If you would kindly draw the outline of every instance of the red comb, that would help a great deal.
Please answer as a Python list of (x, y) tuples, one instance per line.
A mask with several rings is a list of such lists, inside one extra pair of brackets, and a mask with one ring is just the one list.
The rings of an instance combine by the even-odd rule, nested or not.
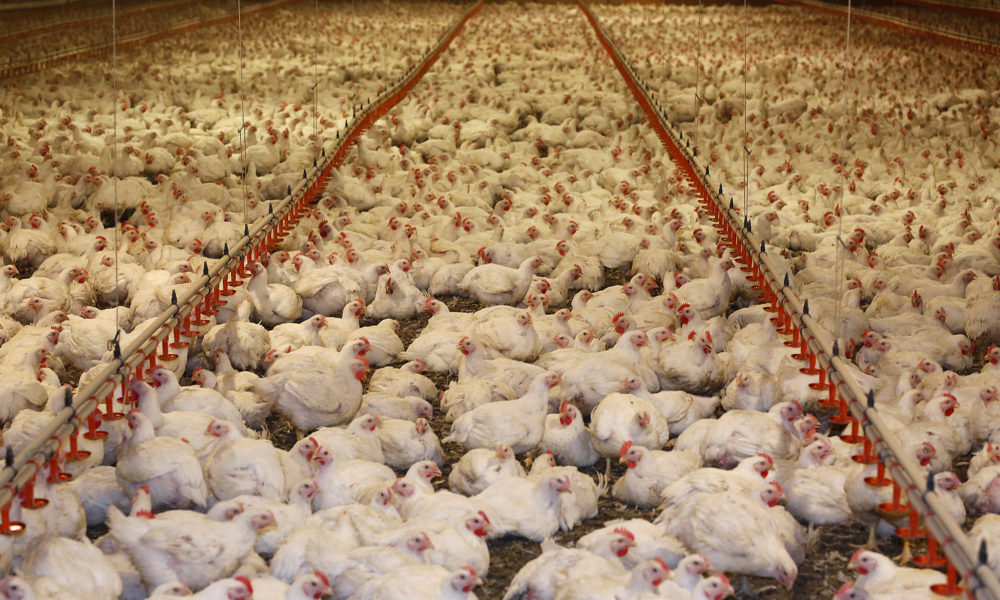
[(619, 453), (620, 457), (624, 457), (633, 445), (633, 441), (625, 441), (622, 445)]
[(705, 334), (707, 339), (709, 343), (714, 345), (714, 340), (713, 342), (712, 336), (709, 330), (706, 330)]
[(486, 523), (490, 524), (490, 520), (484, 511), (480, 510), (478, 513)]
[(634, 542), (635, 538), (634, 534), (630, 531), (622, 527), (614, 528), (614, 532), (619, 534), (625, 537)]
[(561, 404), (559, 410), (560, 412), (564, 412), (566, 409), (568, 405), (568, 400), (564, 399)]
[[(723, 573), (718, 573), (717, 576), (723, 583), (723, 584), (731, 587), (731, 585), (730, 581), (727, 576)], [(847, 585), (851, 585), (849, 581)]]
[(767, 459), (769, 463), (773, 466), (774, 464), (773, 458), (768, 454), (766, 453), (760, 453), (757, 455)]
[(314, 575), (318, 577), (323, 583), (325, 585), (328, 587), (330, 585), (328, 577), (325, 574), (318, 570), (314, 571)]
[(689, 341), (690, 340), (694, 339), (696, 333), (695, 331), (691, 331), (688, 336)]
[(623, 316), (624, 318), (624, 313), (620, 312), (613, 317), (613, 323), (617, 323)]
[(669, 567), (661, 557), (656, 557), (654, 560), (663, 568), (665, 572), (670, 572), (670, 568)]
[(253, 589), (249, 578), (245, 576), (238, 576), (233, 578), (242, 583), (246, 587), (248, 592), (252, 595), (253, 593)]

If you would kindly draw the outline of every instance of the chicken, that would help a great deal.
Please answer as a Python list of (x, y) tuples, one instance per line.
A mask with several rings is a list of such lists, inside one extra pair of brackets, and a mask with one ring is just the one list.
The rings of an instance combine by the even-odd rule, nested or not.
[(379, 392), (399, 396), (417, 396), (429, 401), (435, 399), (438, 393), (434, 382), (422, 374), (427, 365), (418, 357), (397, 368), (393, 367), (385, 367), (377, 370), (373, 373), (368, 385), (368, 392)]
[[(775, 464), (769, 455), (763, 454), (743, 459), (735, 468), (728, 470), (706, 467), (694, 470), (682, 476), (676, 481), (665, 488), (661, 495), (666, 506), (687, 501), (693, 496), (702, 493), (739, 492), (748, 493), (773, 478), (772, 470)], [(674, 452), (679, 452), (675, 447)]]
[[(165, 413), (161, 411), (157, 393), (150, 385), (141, 380), (134, 380), (129, 385), (129, 390), (135, 394), (140, 412), (147, 416), (155, 429), (157, 435), (185, 440), (203, 464), (216, 445), (218, 438), (210, 433), (208, 428), (216, 419), (208, 413), (176, 410)], [(232, 430), (239, 431), (235, 425)]]
[(662, 561), (655, 559), (636, 566), (628, 576), (601, 575), (585, 574), (570, 580), (558, 589), (555, 596), (555, 600), (568, 600), (605, 599), (624, 600), (633, 598), (656, 597), (656, 589), (669, 575), (669, 568)]
[(422, 309), (426, 299), (424, 295), (415, 285), (404, 278), (394, 277), (390, 274), (381, 276), (373, 301), (367, 306), (366, 315), (377, 319), (390, 318), (406, 319), (414, 317)]
[[(200, 591), (189, 596), (194, 600), (252, 600), (254, 590), (251, 581), (245, 576), (237, 576), (237, 577), (222, 579), (212, 583)], [(152, 595), (151, 599), (167, 598), (172, 596), (168, 596)]]
[(458, 349), (461, 354), (457, 362), (458, 380), (459, 384), (474, 380), (485, 380), (496, 383), (503, 383), (513, 389), (515, 393), (522, 394), (526, 393), (532, 381), (538, 376), (546, 372), (543, 368), (539, 366), (501, 357), (489, 360), (485, 359), (478, 346), (467, 336), (459, 340)]
[(205, 507), (208, 499), (208, 490), (197, 455), (187, 443), (177, 438), (157, 437), (150, 419), (138, 411), (131, 411), (128, 416), (129, 434), (118, 457), (117, 468), (118, 480), (127, 495), (131, 496), (139, 486), (145, 485), (149, 487), (155, 508), (186, 508), (192, 506)]
[(896, 591), (892, 591), (885, 593), (871, 593), (866, 590), (856, 586), (854, 582), (845, 582), (834, 597), (835, 600), (938, 600), (942, 597), (930, 588), (923, 588), (921, 587)]
[(352, 598), (358, 600), (463, 600), (476, 597), (470, 591), (483, 582), (472, 568), (464, 567), (450, 573), (442, 567), (435, 565), (416, 565), (409, 567), (404, 567), (375, 578), (361, 586)]
[(360, 459), (336, 461), (325, 448), (320, 448), (311, 460), (317, 467), (315, 478), (320, 490), (313, 504), (317, 510), (346, 505), (352, 503), (364, 495), (364, 491), (380, 484), (391, 482), (395, 479), (395, 473), (388, 467), (383, 464)]
[(511, 359), (528, 362), (534, 361), (538, 357), (541, 347), (537, 334), (533, 325), (531, 314), (525, 310), (511, 314), (495, 311), (487, 318), (479, 320), (470, 331), (470, 336), (487, 360), (501, 356)]
[(85, 512), (87, 527), (92, 527), (104, 522), (108, 507), (112, 505), (118, 506), (122, 510), (128, 510), (130, 503), (129, 497), (125, 493), (118, 481), (115, 467), (99, 465), (91, 468), (77, 476), (68, 483), (80, 499)]
[[(876, 465), (868, 465), (863, 469), (850, 471), (844, 488), (848, 504), (855, 519), (869, 527), (869, 538), (867, 547), (875, 547), (876, 530), (881, 517), (877, 511), (878, 505), (891, 502), (892, 492), (892, 486), (873, 487), (868, 484), (866, 479), (874, 477), (876, 473)], [(926, 467), (935, 456), (934, 447), (928, 443), (919, 445), (913, 452), (911, 456), (922, 466)]]
[(302, 323), (282, 323), (272, 328), (269, 332), (271, 349), (276, 349), (280, 351), (292, 351), (307, 345), (322, 345), (322, 339), (319, 333), (326, 325), (327, 321), (324, 315), (314, 315)]
[(560, 476), (567, 478), (570, 483), (570, 489), (559, 496), (559, 527), (567, 532), (585, 520), (597, 516), (599, 498), (607, 494), (608, 489), (607, 478), (602, 475), (597, 475), (597, 480), (571, 466), (557, 466), (551, 454), (545, 453), (535, 458), (527, 475), (528, 480), (537, 482)]
[(505, 444), (511, 447), (515, 453), (522, 453), (534, 449), (541, 441), (550, 390), (562, 381), (558, 373), (550, 371), (537, 375), (532, 382), (526, 394), (515, 400), (485, 404), (462, 415), (453, 422), (450, 434), (442, 442), (458, 442), (468, 449), (475, 448), (490, 448), (500, 444)]
[[(364, 282), (356, 272), (338, 265), (318, 267), (311, 265), (300, 272), (300, 276), (291, 284), (294, 291), (302, 300), (303, 310), (315, 314), (331, 316), (342, 312), (350, 301), (367, 296)], [(303, 265), (311, 263), (311, 261), (303, 261)]]
[(656, 449), (662, 448), (669, 438), (669, 428), (666, 420), (651, 402), (630, 394), (614, 393), (608, 395), (596, 406), (591, 414), (590, 428), (593, 445), (598, 454), (607, 458), (619, 456), (619, 451), (627, 441), (638, 445)]
[(627, 465), (627, 473), (616, 481), (612, 489), (612, 495), (620, 501), (644, 508), (659, 506), (662, 500), (661, 494), (664, 489), (684, 475), (700, 467), (701, 459), (694, 450), (668, 452), (648, 449), (641, 445), (635, 445), (630, 441), (626, 441), (620, 448), (620, 462)]
[(706, 319), (724, 314), (729, 306), (732, 287), (728, 272), (734, 266), (732, 260), (724, 259), (714, 259), (707, 278), (693, 280), (679, 288), (674, 292), (681, 304), (689, 304), (699, 314)]
[(487, 305), (506, 304), (510, 305), (515, 304), (523, 299), (531, 283), (532, 275), (543, 263), (541, 257), (531, 257), (523, 261), (517, 269), (491, 263), (475, 267), (466, 274), (458, 286), (459, 290), (474, 298), (481, 303)]
[(219, 439), (204, 463), (205, 480), (213, 496), (219, 500), (226, 500), (245, 494), (276, 500), (284, 499), (290, 484), (298, 483), (287, 481), (281, 451), (274, 447), (270, 441), (243, 438), (225, 421), (212, 421), (207, 428), (209, 434)]
[[(775, 404), (768, 413), (732, 410), (724, 414), (710, 426), (698, 447), (705, 463), (731, 467), (744, 458), (763, 453), (778, 458), (790, 458), (795, 457), (808, 430), (809, 421), (794, 417), (795, 407), (789, 402)], [(678, 449), (688, 447), (679, 437), (677, 444)]]
[(851, 513), (845, 492), (848, 470), (856, 467), (844, 468), (833, 464), (836, 460), (829, 442), (823, 438), (819, 438), (802, 449), (797, 463), (786, 467), (780, 460), (776, 468), (776, 480), (781, 484), (787, 499), (786, 505), (790, 513), (800, 520), (817, 525), (842, 523), (850, 519)]
[(18, 567), (18, 572), (24, 576), (49, 578), (70, 590), (75, 590), (81, 600), (117, 600), (122, 591), (122, 583), (118, 574), (100, 551), (88, 541), (77, 541), (63, 537), (49, 536), (37, 539), (31, 546)]
[[(780, 584), (789, 589), (793, 586), (798, 573), (796, 562), (786, 546), (789, 542), (782, 533), (778, 515), (753, 493), (735, 492), (730, 491), (716, 494), (698, 493), (681, 503), (669, 504), (657, 519), (666, 531), (709, 559), (715, 568), (720, 570), (776, 578)], [(798, 554), (802, 548), (794, 548)]]
[(49, 350), (44, 348), (37, 348), (12, 365), (10, 360), (0, 363), (0, 374), (5, 382), (3, 388), (0, 392), (0, 423), (10, 423), (23, 410), (29, 409), (36, 410), (41, 409), (47, 403), (49, 395), (46, 385), (39, 381), (37, 375)]
[(261, 365), (271, 346), (270, 337), (267, 330), (261, 325), (249, 322), (251, 304), (247, 302), (238, 306), (236, 317), (228, 320), (225, 324), (212, 326), (205, 334), (202, 340), (202, 349), (208, 354), (220, 352), (226, 356), (233, 367), (240, 370), (253, 370)]
[[(309, 431), (324, 426), (334, 426), (348, 421), (353, 418), (361, 402), (361, 381), (367, 372), (368, 362), (362, 358), (356, 358), (350, 352), (332, 357), (310, 354), (301, 354), (305, 349), (283, 355), (277, 359), (257, 386), (258, 391), (299, 429)], [(328, 381), (339, 381), (341, 386), (330, 386)]]
[(399, 322), (393, 319), (383, 319), (374, 326), (362, 327), (347, 334), (344, 344), (346, 346), (361, 340), (365, 342), (367, 347), (365, 356), (371, 366), (376, 368), (385, 366), (396, 361), (396, 357), (403, 351), (404, 346), (398, 335)]
[[(281, 582), (283, 592), (280, 597), (284, 600), (305, 600), (322, 598), (331, 594), (330, 579), (322, 572), (317, 570), (313, 573), (298, 575), (290, 586)], [(262, 600), (266, 600), (270, 597), (262, 593), (263, 587), (256, 579), (252, 581), (255, 591), (256, 597)], [(273, 596), (277, 600), (280, 596)]]
[(1000, 531), (1000, 515), (991, 513), (979, 517), (969, 531), (970, 538), (973, 542), (973, 547), (977, 548), (981, 548), (984, 542), (987, 544), (988, 564), (994, 573), (1000, 572), (1000, 554), (990, 549), (989, 546), (996, 537), (997, 532)]
[(256, 536), (255, 551), (263, 556), (272, 556), (287, 539), (296, 526), (312, 514), (312, 501), (319, 492), (318, 483), (313, 479), (304, 479), (290, 489), (287, 499), (273, 500), (253, 495), (240, 495), (229, 500), (217, 502), (207, 513), (214, 518), (229, 520), (235, 515), (248, 510), (269, 510), (275, 518), (275, 526), (262, 531)]
[(870, 593), (886, 593), (927, 587), (945, 583), (947, 577), (942, 573), (932, 569), (921, 569), (897, 566), (890, 558), (873, 551), (860, 548), (851, 558), (849, 566), (860, 573), (854, 583), (858, 587)]
[(475, 504), (482, 507), (493, 526), (492, 539), (512, 534), (538, 542), (554, 534), (559, 528), (561, 512), (559, 495), (571, 491), (569, 476), (561, 475), (553, 475), (537, 481), (518, 478), (503, 479), (473, 497)]
[(381, 419), (379, 425), (375, 430), (380, 442), (386, 464), (394, 468), (401, 469), (407, 468), (417, 462), (424, 460), (431, 460), (440, 465), (444, 463), (443, 452), (439, 441), (427, 420), (421, 417), (414, 422), (400, 419)]
[(336, 460), (363, 459), (378, 462), (385, 462), (378, 436), (375, 432), (381, 420), (377, 415), (364, 414), (355, 418), (345, 427), (321, 427), (295, 444), (290, 451), (290, 455), (303, 457), (307, 460), (312, 457), (319, 448), (327, 449)]
[(980, 514), (1000, 512), (1000, 465), (985, 467), (969, 478), (958, 490), (961, 497), (973, 514)]
[(643, 363), (641, 350), (649, 341), (648, 336), (642, 331), (630, 331), (623, 335), (613, 348), (602, 352), (584, 353), (563, 363), (552, 365), (553, 369), (561, 370), (565, 380), (562, 397), (574, 403), (585, 413), (590, 412), (608, 395), (621, 390), (624, 381), (634, 378), (645, 386), (648, 391), (654, 392), (660, 390), (655, 372)]
[(557, 463), (579, 467), (592, 466), (600, 457), (593, 446), (590, 433), (584, 423), (579, 409), (563, 400), (558, 414), (549, 414), (545, 417), (543, 434), (539, 447), (542, 451), (551, 453)]
[(485, 539), (491, 530), (491, 524), (482, 511), (469, 513), (454, 522), (437, 521), (418, 518), (409, 520), (404, 527), (387, 534), (386, 539), (390, 540), (416, 533), (425, 535), (429, 541), (429, 546), (422, 554), (425, 560), (451, 570), (465, 565), (483, 576), (488, 574), (490, 559), (489, 551)]
[(5, 600), (70, 600), (78, 597), (77, 592), (70, 589), (53, 579), (45, 577), (36, 578), (16, 576), (9, 576), (0, 580), (0, 593)]
[(706, 331), (700, 334), (692, 331), (688, 339), (663, 345), (657, 358), (660, 389), (668, 390), (681, 390), (694, 394), (704, 395), (713, 393), (723, 387), (727, 382), (725, 378), (728, 367), (729, 359), (727, 353), (715, 354), (711, 332)]
[(563, 548), (548, 540), (542, 542), (542, 554), (524, 565), (513, 578), (503, 598), (507, 600), (526, 597), (541, 600), (553, 600), (559, 588), (559, 584), (582, 574), (595, 575), (623, 575), (627, 573), (623, 567), (621, 560), (628, 555), (630, 548), (634, 543), (626, 531), (615, 533), (600, 543), (594, 544), (591, 549), (573, 548)]
[(266, 268), (257, 261), (250, 268), (253, 274), (247, 282), (247, 291), (255, 313), (260, 322), (267, 327), (273, 327), (279, 324), (297, 320), (302, 314), (302, 299), (292, 288), (279, 284), (268, 284)]
[(509, 446), (502, 444), (497, 444), (496, 449), (479, 448), (470, 450), (463, 455), (452, 467), (448, 479), (449, 487), (452, 491), (470, 496), (477, 494), (499, 480), (508, 477), (525, 477), (525, 471), (516, 458), (513, 449)]
[(272, 410), (271, 404), (264, 400), (256, 391), (256, 384), (260, 381), (260, 377), (255, 373), (233, 369), (227, 358), (220, 351), (216, 351), (216, 373), (202, 367), (196, 367), (191, 375), (192, 381), (204, 388), (213, 389), (220, 393), (236, 407), (247, 426), (256, 429), (260, 429)]
[(199, 386), (180, 386), (176, 374), (171, 370), (161, 367), (157, 367), (148, 373), (152, 384), (156, 389), (161, 408), (165, 411), (188, 411), (205, 413), (228, 422), (242, 434), (246, 434), (246, 428), (238, 409), (221, 394), (213, 390), (203, 388)]
[(108, 525), (110, 533), (132, 560), (150, 589), (173, 579), (180, 579), (197, 591), (219, 579), (231, 575), (247, 555), (253, 551), (256, 534), (274, 524), (274, 516), (268, 511), (246, 511), (236, 516), (230, 521), (214, 521), (203, 515), (188, 511), (171, 511), (159, 514), (155, 519), (125, 516), (115, 507), (110, 507), (108, 515)]
[[(3, 313), (22, 323), (32, 323), (40, 316), (59, 310), (74, 312), (71, 308), (71, 300), (72, 286), (86, 284), (89, 274), (84, 268), (73, 268), (65, 271), (54, 279), (38, 276), (17, 280), (4, 295)], [(38, 299), (34, 303), (31, 299)]]

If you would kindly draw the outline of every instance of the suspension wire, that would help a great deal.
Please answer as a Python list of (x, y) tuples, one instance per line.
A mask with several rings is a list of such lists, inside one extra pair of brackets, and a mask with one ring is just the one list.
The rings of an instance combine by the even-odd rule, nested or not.
[(312, 88), (313, 94), (313, 129), (314, 142), (316, 145), (315, 153), (318, 154), (321, 146), (318, 125), (318, 69), (319, 65), (318, 50), (319, 26), (320, 28), (319, 17), (319, 1), (316, 0), (314, 6), (314, 55), (313, 59), (314, 65), (314, 80)]
[(115, 281), (114, 288), (115, 315), (116, 329), (115, 344), (119, 339), (122, 332), (120, 317), (119, 262), (119, 227), (118, 176), (118, 130), (117, 126), (118, 100), (117, 22), (116, 17), (116, 0), (112, 0), (112, 34), (113, 48), (112, 74), (113, 92), (112, 96), (113, 122), (112, 169), (113, 198), (114, 210), (114, 245), (115, 249), (114, 272)]
[(239, 89), (241, 113), (241, 125), (239, 137), (241, 150), (241, 171), (243, 211), (244, 224), (248, 224), (247, 189), (247, 176), (248, 172), (247, 153), (247, 138), (248, 140), (245, 112), (245, 98), (243, 68), (244, 58), (244, 53), (242, 33), (242, 19), (241, 0), (237, 0), (237, 7), (239, 71)]
[(749, 219), (748, 211), (749, 189), (749, 157), (751, 152), (748, 143), (748, 85), (747, 81), (748, 75), (748, 46), (747, 42), (748, 28), (748, 5), (747, 0), (744, 0), (743, 9), (744, 22), (743, 33), (743, 56), (744, 60), (743, 75), (744, 90), (743, 131), (743, 180), (744, 184), (743, 189), (743, 210), (744, 220)]
[(841, 168), (841, 193), (837, 218), (838, 224), (836, 251), (836, 269), (837, 297), (839, 301), (835, 303), (835, 321), (836, 331), (842, 338), (845, 328), (841, 320), (841, 309), (844, 302), (844, 274), (846, 259), (846, 250), (843, 239), (843, 221), (846, 213), (845, 206), (847, 187), (847, 163), (849, 118), (848, 117), (848, 87), (850, 83), (850, 67), (851, 19), (852, 1), (848, 0), (844, 74), (842, 98), (842, 155), (840, 164)]
[(701, 84), (701, 79), (702, 59), (701, 55), (702, 45), (701, 40), (702, 36), (700, 35), (703, 25), (703, 15), (702, 0), (699, 0), (698, 9), (698, 26), (697, 30), (699, 34), (697, 37), (696, 60), (695, 117), (695, 129), (694, 133), (695, 145), (695, 155), (697, 155), (700, 138), (700, 123), (699, 119), (700, 109), (700, 103), (702, 99)]

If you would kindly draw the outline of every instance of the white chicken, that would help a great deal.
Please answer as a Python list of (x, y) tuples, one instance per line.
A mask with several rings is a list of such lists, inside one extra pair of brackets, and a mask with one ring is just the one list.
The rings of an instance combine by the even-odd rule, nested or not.
[(108, 523), (110, 533), (130, 557), (150, 589), (173, 579), (180, 579), (197, 591), (219, 579), (231, 575), (247, 555), (253, 551), (256, 534), (274, 524), (274, 516), (268, 511), (252, 510), (241, 513), (229, 521), (214, 521), (203, 515), (189, 511), (170, 511), (159, 514), (154, 519), (125, 516), (115, 507), (109, 508)]
[(483, 304), (488, 305), (505, 304), (512, 305), (523, 299), (531, 283), (532, 275), (543, 263), (541, 257), (533, 257), (524, 260), (517, 269), (490, 263), (473, 268), (466, 274), (458, 285), (459, 289)]
[(453, 465), (448, 479), (449, 487), (452, 491), (471, 496), (477, 494), (497, 481), (506, 477), (525, 477), (525, 470), (517, 460), (512, 447), (498, 443), (495, 450), (480, 448), (469, 450)]
[(127, 495), (132, 496), (141, 485), (149, 486), (155, 507), (184, 508), (192, 506), (205, 507), (208, 499), (208, 491), (199, 460), (193, 449), (185, 442), (177, 438), (156, 437), (151, 420), (139, 411), (131, 411), (128, 416), (130, 432), (118, 457), (117, 468), (118, 479)]
[(450, 433), (442, 442), (457, 442), (468, 448), (493, 448), (498, 444), (505, 444), (512, 448), (515, 453), (522, 453), (533, 449), (538, 446), (542, 438), (545, 417), (547, 412), (550, 390), (562, 382), (559, 373), (549, 371), (536, 376), (532, 382), (526, 394), (514, 400), (485, 404), (462, 415), (453, 422)]
[(298, 319), (302, 314), (302, 299), (292, 288), (279, 284), (268, 284), (266, 268), (259, 261), (250, 266), (253, 274), (247, 282), (247, 291), (256, 316), (265, 327), (273, 327), (277, 325)]

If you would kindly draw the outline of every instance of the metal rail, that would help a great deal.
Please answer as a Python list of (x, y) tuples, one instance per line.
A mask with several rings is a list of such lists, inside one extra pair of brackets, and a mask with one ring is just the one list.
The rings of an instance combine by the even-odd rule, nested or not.
[[(26, 63), (6, 66), (0, 73), (0, 80), (40, 71), (65, 63), (92, 58), (111, 53), (116, 44), (109, 42), (82, 49), (74, 49), (52, 54), (41, 59)], [(140, 34), (126, 38), (117, 43), (118, 50), (124, 50), (158, 41), (176, 35), (212, 26), (234, 21), (239, 17), (238, 13), (201, 21), (193, 21), (165, 30), (147, 34)], [(302, 0), (278, 0), (242, 11), (242, 16), (250, 16), (268, 10), (281, 7)]]
[(116, 350), (112, 361), (104, 365), (90, 383), (76, 391), (71, 404), (55, 415), (23, 451), (9, 460), (0, 473), (0, 505), (6, 509), (21, 488), (34, 480), (42, 465), (56, 457), (62, 445), (87, 424), (103, 399), (110, 399), (117, 389), (142, 371), (143, 365), (149, 361), (149, 368), (156, 364), (158, 345), (167, 347), (171, 333), (176, 343), (181, 336), (199, 335), (191, 330), (192, 316), (199, 317), (203, 310), (224, 303), (219, 294), (247, 276), (246, 267), (266, 254), (269, 249), (289, 232), (310, 204), (317, 200), (329, 179), (332, 169), (339, 166), (357, 137), (400, 101), (444, 51), (463, 26), (483, 6), (480, 0), (445, 31), (437, 43), (426, 51), (420, 62), (345, 123), (344, 135), (338, 134), (338, 141), (322, 148), (323, 162), (314, 165), (268, 216), (245, 228), (245, 235), (228, 249), (227, 259), (204, 271), (191, 290), (160, 315), (154, 318), (130, 345)]
[[(110, 13), (97, 16), (90, 16), (80, 19), (71, 18), (36, 26), (31, 26), (20, 29), (9, 29), (0, 35), (0, 42), (6, 42), (12, 40), (22, 40), (26, 37), (35, 36), (54, 31), (70, 26), (78, 28), (84, 25), (106, 21), (110, 18)], [(201, 0), (177, 0), (172, 2), (140, 6), (129, 10), (120, 11), (119, 16), (133, 16), (150, 12), (174, 9), (199, 2)], [(64, 6), (68, 0), (59, 0), (52, 5)], [(3, 10), (3, 3), (0, 3), (0, 10)]]
[(996, 0), (939, 0), (935, 1), (923, 0), (897, 0), (902, 4), (904, 4), (937, 10), (957, 11), (976, 16), (983, 16), (996, 19), (1000, 19), (1000, 3)]
[[(953, 44), (977, 52), (1000, 56), (1000, 46), (982, 38), (945, 28), (918, 24), (908, 20), (864, 9), (852, 8), (851, 12), (852, 18), (865, 22), (890, 28), (926, 38)], [(843, 16), (847, 15), (847, 10), (837, 5), (817, 0), (774, 0), (780, 3), (814, 9)]]
[[(945, 504), (936, 491), (928, 489), (925, 472), (903, 449), (873, 405), (869, 391), (861, 388), (852, 375), (852, 365), (843, 358), (828, 333), (806, 310), (805, 303), (783, 280), (779, 281), (775, 273), (781, 272), (768, 255), (761, 241), (750, 231), (744, 216), (723, 193), (722, 183), (712, 181), (708, 167), (702, 168), (689, 150), (690, 142), (682, 143), (683, 134), (674, 135), (676, 129), (642, 80), (607, 35), (589, 8), (577, 0), (594, 29), (601, 43), (607, 50), (672, 157), (685, 172), (716, 219), (716, 223), (744, 263), (751, 269), (784, 331), (792, 333), (796, 345), (800, 342), (810, 362), (819, 365), (820, 386), (827, 378), (831, 399), (839, 397), (839, 402), (830, 403), (850, 411), (852, 427), (862, 427), (866, 439), (865, 450), (873, 449), (879, 462), (880, 476), (883, 469), (890, 474), (897, 493), (904, 494), (910, 509), (918, 511), (935, 543), (939, 542), (949, 561), (949, 592), (961, 591), (954, 584), (955, 570), (962, 575), (968, 593), (981, 600), (1000, 600), (1000, 583), (987, 564), (979, 560), (979, 551), (962, 529), (949, 515)], [(906, 509), (896, 499), (895, 509)]]

